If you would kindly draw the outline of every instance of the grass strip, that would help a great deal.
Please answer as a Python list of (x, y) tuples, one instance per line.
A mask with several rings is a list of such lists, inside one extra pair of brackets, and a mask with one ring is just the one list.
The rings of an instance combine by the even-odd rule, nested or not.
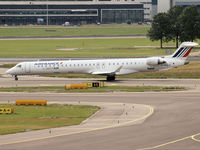
[(141, 26), (135, 25), (115, 26), (111, 25), (109, 26), (94, 26), (74, 27), (65, 27), (57, 26), (56, 28), (54, 27), (35, 27), (37, 26), (31, 27), (18, 27), (0, 28), (0, 37), (45, 37), (52, 36), (50, 37), (56, 36), (54, 37), (71, 36), (91, 36), (116, 35), (146, 35), (148, 30), (150, 29), (150, 26), (144, 25)]
[[(159, 46), (159, 41), (155, 42), (151, 42), (148, 38), (107, 38), (109, 39), (103, 39), (44, 39), (12, 40), (0, 40), (0, 57), (35, 57), (39, 58), (52, 57), (84, 57), (88, 58), (93, 57), (101, 58), (118, 57), (139, 57), (165, 55), (165, 49), (161, 49), (153, 47), (134, 47), (137, 46)], [(75, 50), (64, 50), (72, 48), (71, 49), (75, 48)], [(172, 41), (169, 45), (175, 45)]]
[(0, 135), (20, 132), (50, 128), (56, 127), (67, 126), (75, 125), (79, 124), (84, 120), (89, 117), (93, 114), (100, 109), (100, 108), (96, 106), (80, 105), (64, 105), (52, 104), (45, 106), (19, 106), (4, 104), (0, 104), (0, 107), (13, 107), (14, 109), (14, 113), (8, 115), (4, 114), (0, 114)]
[[(159, 49), (159, 41), (152, 42), (147, 38), (107, 38), (97, 39), (93, 39), (32, 39), (10, 40), (0, 40), (0, 57), (34, 57), (38, 58), (53, 57), (53, 58), (58, 57), (62, 58), (63, 57), (81, 57), (92, 58), (90, 57), (99, 58), (122, 57), (140, 57), (157, 56), (166, 55), (165, 51), (170, 48), (174, 52), (176, 48), (170, 47), (168, 46), (174, 46), (175, 42), (163, 43), (163, 46), (167, 46), (167, 49)], [(194, 48), (193, 52), (194, 51), (199, 51), (199, 48)], [(72, 48), (74, 50), (68, 50)]]
[(17, 64), (2, 64), (1, 66), (0, 64), (0, 68), (11, 68), (15, 66)]
[(185, 90), (185, 88), (183, 87), (170, 87), (152, 86), (108, 86), (101, 88), (95, 88), (81, 89), (65, 90), (64, 86), (43, 86), (39, 87), (10, 87), (0, 88), (0, 92), (47, 92), (64, 93), (87, 93), (112, 92), (145, 92), (152, 91), (156, 92), (167, 91), (174, 91)]

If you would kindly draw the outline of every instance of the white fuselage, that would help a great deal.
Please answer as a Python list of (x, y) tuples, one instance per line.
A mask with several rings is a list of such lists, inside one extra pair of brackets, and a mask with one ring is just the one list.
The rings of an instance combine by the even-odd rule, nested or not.
[[(139, 58), (135, 58), (113, 59), (107, 59), (85, 60), (71, 60), (65, 61), (67, 60), (59, 61), (45, 61), (27, 62), (23, 62), (18, 64), (14, 67), (8, 70), (7, 73), (13, 75), (31, 75), (44, 74), (65, 73), (79, 73), (90, 74), (109, 75), (113, 73), (115, 75), (120, 75), (129, 74), (137, 72), (154, 71), (160, 70), (164, 70), (168, 69), (182, 65), (184, 65), (185, 61), (184, 59), (178, 59), (169, 57), (165, 56), (167, 57), (161, 57)], [(153, 62), (150, 59), (157, 61), (157, 59), (164, 59), (166, 63), (160, 64), (149, 64), (149, 62)]]

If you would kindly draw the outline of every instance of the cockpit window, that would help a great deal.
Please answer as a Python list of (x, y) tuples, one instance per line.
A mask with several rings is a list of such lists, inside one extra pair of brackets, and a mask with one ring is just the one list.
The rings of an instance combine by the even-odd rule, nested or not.
[(21, 68), (23, 66), (21, 65), (17, 65), (18, 68)]

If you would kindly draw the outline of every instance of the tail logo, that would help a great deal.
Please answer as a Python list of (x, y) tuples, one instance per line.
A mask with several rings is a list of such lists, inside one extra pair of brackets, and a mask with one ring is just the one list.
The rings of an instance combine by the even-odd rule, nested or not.
[(182, 47), (172, 56), (175, 57), (187, 57), (191, 51), (193, 47)]
[(171, 57), (176, 58), (187, 58), (193, 47), (197, 46), (199, 44), (192, 42), (183, 42), (180, 46), (174, 53), (174, 54), (171, 55)]

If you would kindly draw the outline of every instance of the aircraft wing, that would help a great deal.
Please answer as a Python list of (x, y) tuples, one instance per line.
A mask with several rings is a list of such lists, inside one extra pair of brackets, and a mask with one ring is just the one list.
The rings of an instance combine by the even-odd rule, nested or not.
[(113, 71), (99, 71), (91, 72), (91, 74), (96, 75), (114, 75), (118, 72), (120, 71), (123, 66), (120, 66), (120, 67)]

